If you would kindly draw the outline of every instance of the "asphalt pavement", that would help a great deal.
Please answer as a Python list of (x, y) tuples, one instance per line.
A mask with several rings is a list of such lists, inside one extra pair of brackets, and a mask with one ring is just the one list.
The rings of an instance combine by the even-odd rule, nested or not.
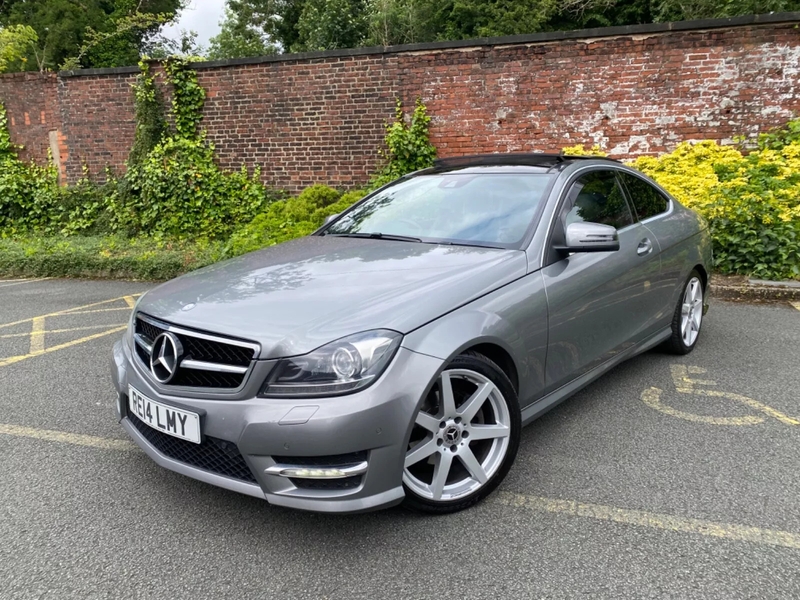
[(800, 310), (788, 304), (764, 306), (712, 302), (697, 349), (685, 358), (650, 352), (622, 365), (525, 429), (516, 464), (497, 493), (476, 508), (448, 517), (423, 517), (398, 508), (364, 515), (334, 516), (295, 512), (203, 484), (159, 468), (130, 443), (113, 417), (109, 366), (111, 344), (121, 335), (136, 295), (151, 287), (142, 283), (37, 280), (0, 282), (0, 599), (179, 598), (208, 599), (245, 598), (655, 598), (800, 598)]

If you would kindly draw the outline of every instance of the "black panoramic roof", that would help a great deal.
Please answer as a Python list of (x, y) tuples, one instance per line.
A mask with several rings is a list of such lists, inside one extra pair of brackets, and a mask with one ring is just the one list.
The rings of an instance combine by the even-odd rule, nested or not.
[(576, 161), (589, 160), (601, 160), (618, 163), (616, 160), (597, 156), (581, 156), (557, 154), (533, 153), (497, 153), (495, 154), (488, 154), (472, 155), (438, 159), (434, 161), (434, 170), (446, 170), (458, 168), (489, 166), (526, 166), (546, 168), (563, 167)]

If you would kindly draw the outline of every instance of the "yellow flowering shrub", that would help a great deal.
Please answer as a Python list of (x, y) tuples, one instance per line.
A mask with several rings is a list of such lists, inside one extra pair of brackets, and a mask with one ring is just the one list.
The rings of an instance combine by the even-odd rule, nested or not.
[[(777, 130), (759, 136), (757, 149), (745, 155), (736, 147), (719, 145), (716, 141), (682, 142), (673, 152), (656, 157), (642, 156), (628, 164), (652, 177), (682, 204), (699, 212), (709, 223), (714, 246), (714, 266), (719, 272), (742, 274), (768, 279), (800, 279), (800, 118)], [(597, 145), (587, 152), (580, 144), (563, 150), (566, 155), (605, 155)]]
[(570, 156), (593, 156), (606, 157), (607, 153), (603, 151), (599, 145), (595, 144), (588, 150), (581, 144), (577, 144), (562, 149), (562, 154)]
[(709, 221), (714, 247), (715, 267), (721, 272), (751, 275), (767, 279), (800, 278), (800, 137), (784, 136), (779, 144), (768, 134), (759, 140), (759, 148), (745, 156), (736, 148), (707, 141), (694, 144), (682, 143), (671, 153), (657, 157), (639, 157), (630, 164), (653, 178), (683, 204), (696, 210)]

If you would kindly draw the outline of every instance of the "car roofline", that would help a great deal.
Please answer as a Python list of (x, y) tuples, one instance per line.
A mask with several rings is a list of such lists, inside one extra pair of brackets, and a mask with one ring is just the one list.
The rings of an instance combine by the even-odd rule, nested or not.
[(568, 155), (564, 154), (534, 153), (496, 153), (492, 154), (479, 154), (435, 159), (431, 172), (438, 172), (461, 168), (487, 166), (526, 166), (550, 168), (562, 168), (574, 162), (592, 160), (622, 164), (617, 160), (599, 156)]

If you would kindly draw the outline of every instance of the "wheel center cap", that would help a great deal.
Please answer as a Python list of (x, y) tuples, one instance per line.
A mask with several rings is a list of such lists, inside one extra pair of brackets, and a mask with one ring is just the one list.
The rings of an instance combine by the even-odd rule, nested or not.
[(443, 433), (443, 438), (446, 443), (452, 445), (457, 444), (461, 439), (461, 429), (456, 425), (451, 425), (445, 429)]

